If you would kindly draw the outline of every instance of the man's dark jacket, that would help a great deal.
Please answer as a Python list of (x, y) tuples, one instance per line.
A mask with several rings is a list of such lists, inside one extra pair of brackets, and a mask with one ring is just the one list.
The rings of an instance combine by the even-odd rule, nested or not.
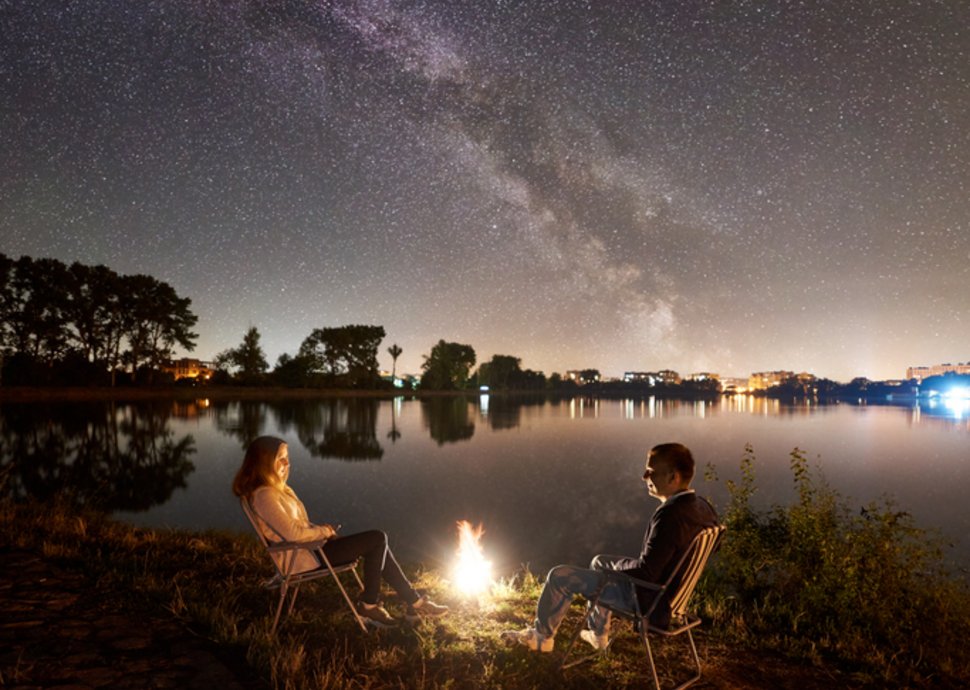
[[(661, 504), (654, 513), (645, 533), (639, 559), (630, 558), (618, 564), (616, 569), (633, 577), (661, 585), (667, 580), (696, 535), (705, 528), (718, 525), (717, 513), (708, 501), (689, 491), (676, 494)], [(652, 624), (659, 627), (668, 627), (671, 614), (668, 597), (666, 595), (657, 605), (650, 618)], [(654, 592), (640, 588), (638, 592), (641, 610), (646, 611), (653, 602)], [(675, 591), (677, 584), (675, 580), (668, 591)]]

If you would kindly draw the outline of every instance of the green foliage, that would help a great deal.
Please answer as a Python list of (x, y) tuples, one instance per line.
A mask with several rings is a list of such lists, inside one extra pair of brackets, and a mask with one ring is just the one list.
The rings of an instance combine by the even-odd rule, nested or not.
[(468, 345), (439, 340), (425, 360), (422, 366), (424, 373), (421, 380), (421, 388), (429, 390), (453, 390), (465, 388), (469, 380), (469, 374), (476, 361), (476, 355), (474, 349)]
[(530, 369), (521, 370), (521, 358), (505, 355), (493, 355), (491, 360), (482, 364), (478, 369), (477, 376), (479, 385), (487, 385), (493, 390), (540, 390), (546, 387), (546, 380), (544, 374)]
[(18, 372), (21, 377), (5, 378), (6, 383), (22, 384), (82, 382), (79, 373), (91, 369), (112, 380), (116, 369), (123, 363), (129, 364), (132, 372), (147, 370), (149, 383), (154, 371), (170, 358), (176, 344), (191, 352), (198, 336), (192, 330), (198, 318), (190, 309), (191, 299), (179, 297), (173, 287), (148, 275), (119, 275), (104, 266), (91, 266), (75, 263), (69, 267), (56, 259), (33, 259), (25, 255), (14, 261), (0, 253), (0, 345), (16, 364), (8, 373)]
[(216, 367), (235, 370), (237, 380), (245, 384), (250, 385), (260, 382), (268, 367), (264, 352), (260, 345), (260, 334), (256, 327), (250, 327), (239, 346), (219, 353), (216, 358)]
[(796, 447), (789, 458), (797, 500), (792, 504), (758, 512), (751, 503), (756, 490), (753, 449), (747, 446), (740, 462), (740, 480), (726, 482), (730, 498), (724, 517), (729, 530), (704, 593), (721, 608), (720, 615), (736, 634), (754, 642), (812, 657), (823, 654), (857, 665), (862, 675), (899, 684), (923, 684), (970, 675), (970, 656), (964, 643), (970, 633), (970, 595), (966, 582), (955, 577), (944, 565), (943, 544), (938, 534), (916, 527), (909, 513), (898, 510), (890, 500), (869, 504), (857, 511), (850, 510), (845, 500), (810, 469), (804, 452)]
[(314, 329), (301, 345), (297, 358), (308, 364), (311, 375), (322, 375), (325, 385), (358, 388), (375, 388), (379, 382), (377, 353), (380, 344), (386, 334), (383, 326), (355, 325), (345, 326)]

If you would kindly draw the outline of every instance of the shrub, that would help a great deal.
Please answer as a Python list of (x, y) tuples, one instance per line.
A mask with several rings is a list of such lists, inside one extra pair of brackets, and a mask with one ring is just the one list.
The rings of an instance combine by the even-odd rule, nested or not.
[(964, 642), (970, 634), (970, 593), (965, 582), (944, 566), (944, 542), (937, 532), (916, 527), (911, 516), (886, 499), (852, 511), (845, 500), (808, 466), (805, 453), (796, 447), (789, 457), (797, 498), (793, 504), (758, 512), (750, 502), (756, 491), (753, 450), (749, 444), (741, 459), (739, 481), (726, 481), (729, 497), (724, 519), (730, 528), (703, 592), (732, 632), (759, 644), (810, 657), (828, 655), (856, 667), (862, 677), (896, 684), (956, 684), (970, 674), (970, 655)]

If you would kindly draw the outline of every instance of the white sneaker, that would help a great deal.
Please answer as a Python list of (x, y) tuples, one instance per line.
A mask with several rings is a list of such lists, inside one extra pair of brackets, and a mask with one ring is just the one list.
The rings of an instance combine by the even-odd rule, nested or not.
[(542, 635), (533, 628), (529, 627), (519, 631), (504, 631), (501, 635), (502, 639), (512, 641), (525, 646), (534, 651), (538, 651), (542, 653), (549, 653), (553, 651), (555, 638)]
[(608, 634), (598, 635), (593, 631), (588, 629), (583, 629), (580, 634), (581, 639), (590, 645), (595, 649), (601, 651), (606, 649), (609, 645), (609, 638)]

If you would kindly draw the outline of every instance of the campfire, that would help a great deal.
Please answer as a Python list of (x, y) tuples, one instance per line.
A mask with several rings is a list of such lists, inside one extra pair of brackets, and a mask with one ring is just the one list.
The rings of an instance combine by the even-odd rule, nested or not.
[(492, 583), (491, 563), (484, 556), (480, 541), (484, 531), (482, 526), (473, 527), (470, 522), (462, 520), (457, 523), (459, 534), (459, 546), (457, 554), (457, 559), (453, 572), (453, 582), (459, 591), (467, 595), (477, 595), (486, 591)]

